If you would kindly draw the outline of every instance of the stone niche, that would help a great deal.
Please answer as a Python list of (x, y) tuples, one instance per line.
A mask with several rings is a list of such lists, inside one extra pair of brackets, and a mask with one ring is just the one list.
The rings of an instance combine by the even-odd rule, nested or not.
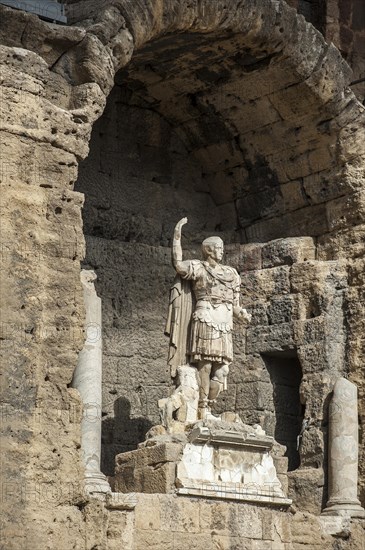
[[(103, 115), (94, 125), (88, 158), (81, 163), (76, 189), (86, 194), (83, 215), (86, 244), (85, 267), (97, 273), (96, 289), (103, 302), (103, 349), (102, 472), (113, 478), (115, 455), (135, 450), (152, 427), (161, 422), (157, 403), (175, 390), (166, 364), (167, 342), (163, 336), (169, 291), (174, 275), (170, 262), (170, 244), (173, 225), (185, 214), (189, 219), (183, 247), (189, 257), (199, 257), (201, 240), (216, 233), (226, 242), (226, 263), (236, 268), (242, 277), (242, 303), (254, 318), (247, 332), (235, 334), (235, 359), (230, 372), (227, 391), (222, 394), (214, 412), (235, 410), (247, 425), (259, 425), (286, 448), (291, 493), (297, 504), (318, 514), (326, 502), (326, 450), (328, 396), (336, 379), (344, 370), (346, 332), (343, 309), (348, 288), (346, 264), (333, 253), (329, 237), (321, 237), (340, 228), (338, 212), (343, 208), (340, 174), (333, 174), (334, 135), (317, 131), (322, 114), (315, 108), (308, 110), (308, 96), (294, 93), (291, 82), (282, 83), (288, 74), (281, 58), (274, 62), (262, 52), (256, 56), (243, 48), (238, 37), (217, 36), (214, 45), (205, 35), (199, 34), (161, 38), (139, 51), (130, 65), (118, 73)], [(207, 73), (205, 52), (209, 42), (212, 71)], [(191, 72), (191, 50), (196, 61), (195, 71)], [(300, 129), (293, 123), (300, 116)], [(239, 77), (244, 66), (245, 79)]]
[[(226, 242), (226, 263), (239, 271), (242, 281), (242, 304), (252, 315), (252, 322), (246, 333), (235, 334), (235, 357), (228, 380), (228, 390), (222, 393), (214, 413), (235, 410), (246, 424), (259, 424), (268, 434), (287, 447), (286, 456), (289, 462), (291, 495), (303, 507), (319, 513), (325, 499), (326, 469), (324, 462), (327, 427), (327, 397), (334, 380), (343, 369), (345, 333), (343, 318), (343, 301), (347, 283), (346, 272), (342, 261), (318, 261), (314, 239), (310, 237), (288, 237), (261, 242), (238, 243), (245, 238), (240, 229), (239, 213), (232, 198), (219, 198), (218, 193), (225, 193), (225, 182), (219, 188), (204, 174), (201, 160), (191, 155), (185, 139), (160, 114), (140, 105), (129, 105), (130, 99), (123, 85), (117, 85), (110, 96), (105, 112), (94, 128), (89, 156), (81, 166), (77, 189), (85, 193), (84, 226), (87, 248), (85, 267), (94, 269), (97, 275), (96, 289), (103, 301), (103, 373), (102, 472), (113, 478), (115, 455), (136, 449), (152, 426), (161, 422), (157, 402), (171, 394), (173, 387), (166, 362), (167, 342), (163, 335), (169, 290), (174, 275), (170, 262), (170, 242), (173, 225), (184, 213), (190, 216), (184, 248), (189, 257), (200, 257), (200, 241), (210, 234), (219, 234)], [(309, 420), (307, 428), (298, 440), (304, 418)], [(127, 130), (133, 127), (133, 140)], [(229, 207), (231, 215), (223, 217)]]

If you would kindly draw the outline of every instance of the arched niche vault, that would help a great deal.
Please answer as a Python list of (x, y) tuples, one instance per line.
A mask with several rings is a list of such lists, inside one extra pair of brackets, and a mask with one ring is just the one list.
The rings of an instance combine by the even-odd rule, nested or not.
[[(127, 66), (116, 74), (115, 101), (145, 113), (158, 115), (191, 159), (185, 163), (200, 165), (199, 181), (195, 186), (201, 193), (209, 193), (217, 212), (198, 213), (207, 229), (238, 230), (240, 242), (263, 242), (283, 236), (318, 235), (331, 231), (338, 223), (328, 211), (327, 201), (342, 195), (350, 187), (344, 171), (344, 161), (338, 158), (340, 147), (332, 118), (337, 109), (352, 112), (355, 101), (350, 92), (337, 89), (326, 64), (337, 52), (329, 46), (318, 56), (321, 40), (319, 33), (302, 21), (310, 44), (300, 46), (304, 59), (295, 67), (288, 53), (279, 49), (278, 39), (267, 42), (224, 30), (212, 34), (199, 31), (167, 35), (141, 46)], [(184, 211), (182, 196), (175, 201), (176, 214)], [(280, 21), (270, 30), (280, 36), (284, 31)], [(169, 176), (174, 186), (178, 186), (177, 175), (172, 168)], [(109, 108), (104, 115), (110, 119), (119, 115)], [(304, 56), (306, 51), (316, 51), (316, 57)], [(124, 132), (129, 135), (128, 122), (124, 120)], [(259, 20), (262, 25), (268, 15), (260, 14)], [(124, 140), (122, 120), (120, 126), (120, 140)], [(100, 128), (101, 144), (106, 130)], [(147, 164), (148, 160), (141, 157), (139, 161)], [(180, 162), (178, 156), (170, 162)], [(189, 205), (184, 209), (189, 215)], [(174, 208), (172, 200), (168, 208)]]
[[(132, 5), (123, 2), (105, 7), (88, 29), (88, 39), (59, 59), (54, 68), (57, 72), (69, 71), (76, 82), (92, 78), (109, 90), (116, 68), (116, 83), (124, 87), (125, 101), (159, 114), (171, 126), (202, 169), (202, 187), (209, 192), (219, 208), (222, 228), (241, 229), (242, 242), (264, 241), (283, 236), (322, 235), (342, 227), (336, 209), (325, 203), (354, 191), (354, 175), (357, 171), (357, 151), (353, 149), (348, 154), (350, 125), (361, 115), (361, 108), (346, 84), (351, 75), (349, 69), (334, 46), (325, 43), (320, 33), (284, 3), (261, 2), (253, 3), (176, 3)], [(94, 50), (100, 42), (105, 44), (103, 57)], [(82, 63), (88, 51), (93, 52), (92, 62)], [(77, 4), (71, 4), (71, 13), (77, 20)], [(79, 70), (81, 60), (85, 73)]]
[[(68, 2), (70, 26), (60, 27), (43, 22), (31, 15), (3, 7), (0, 27), (3, 94), (6, 167), (2, 172), (4, 187), (4, 214), (8, 230), (3, 267), (17, 290), (8, 306), (10, 322), (21, 323), (21, 330), (9, 330), (6, 336), (10, 359), (5, 386), (8, 406), (22, 412), (22, 430), (13, 426), (18, 447), (9, 467), (18, 469), (29, 482), (40, 480), (57, 489), (50, 499), (46, 494), (41, 504), (28, 500), (17, 504), (19, 519), (52, 506), (73, 506), (83, 501), (77, 488), (82, 476), (82, 463), (79, 451), (79, 422), (69, 411), (79, 411), (77, 395), (68, 388), (82, 344), (83, 309), (80, 282), (80, 263), (85, 255), (81, 210), (84, 196), (74, 190), (79, 164), (88, 154), (92, 129), (106, 124), (101, 116), (109, 97), (105, 115), (117, 100), (127, 108), (147, 110), (169, 130), (193, 171), (192, 186), (209, 201), (204, 222), (196, 233), (219, 231), (228, 234), (228, 242), (261, 243), (284, 237), (315, 237), (317, 259), (346, 263), (350, 276), (346, 297), (347, 325), (345, 367), (362, 392), (361, 377), (364, 354), (359, 342), (362, 328), (361, 295), (363, 266), (356, 259), (361, 256), (363, 238), (364, 172), (363, 128), (364, 110), (347, 86), (351, 78), (350, 70), (335, 47), (327, 44), (318, 32), (283, 1), (259, 0), (229, 1), (119, 1), (113, 2)], [(72, 481), (74, 490), (67, 498), (58, 488)], [(82, 524), (76, 508), (72, 511), (75, 526)], [(45, 421), (34, 426), (34, 412)], [(172, 218), (166, 224), (165, 247)], [(26, 427), (33, 435), (24, 441)], [(81, 536), (75, 532), (63, 536), (71, 538)], [(215, 226), (208, 226), (213, 213)], [(155, 246), (147, 240), (140, 246)], [(67, 418), (58, 412), (69, 410)], [(38, 543), (36, 526), (33, 539)]]

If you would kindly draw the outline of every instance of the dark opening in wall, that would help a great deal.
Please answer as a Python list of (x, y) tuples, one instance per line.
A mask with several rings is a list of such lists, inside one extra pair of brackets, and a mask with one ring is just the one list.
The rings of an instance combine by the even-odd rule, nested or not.
[(326, 20), (327, 4), (327, 0), (298, 0), (297, 8), (299, 13), (303, 15), (306, 19), (306, 20), (310, 22), (323, 34), (325, 33)]
[(287, 352), (279, 352), (274, 355), (263, 355), (263, 359), (269, 374), (272, 386), (272, 395), (274, 415), (273, 421), (271, 424), (271, 430), (267, 430), (279, 443), (286, 446), (287, 450), (285, 454), (288, 458), (288, 471), (296, 470), (300, 464), (300, 457), (297, 447), (297, 438), (300, 432), (304, 415), (304, 408), (300, 402), (299, 387), (302, 377), (302, 371), (300, 363), (295, 351)]

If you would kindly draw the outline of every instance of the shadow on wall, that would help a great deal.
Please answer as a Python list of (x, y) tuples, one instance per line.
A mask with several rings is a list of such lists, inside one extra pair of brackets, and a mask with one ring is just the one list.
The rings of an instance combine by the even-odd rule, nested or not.
[(136, 449), (139, 443), (144, 441), (147, 432), (153, 425), (151, 421), (144, 417), (131, 417), (131, 402), (125, 397), (118, 397), (114, 403), (114, 417), (104, 417), (102, 421), (102, 440), (101, 463), (101, 471), (108, 476), (114, 476), (115, 460), (115, 456), (120, 453), (130, 451)]

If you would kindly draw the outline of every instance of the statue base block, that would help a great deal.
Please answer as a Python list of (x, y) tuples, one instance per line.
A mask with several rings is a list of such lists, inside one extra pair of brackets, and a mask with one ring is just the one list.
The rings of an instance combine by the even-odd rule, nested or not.
[(268, 436), (259, 428), (253, 428), (237, 423), (226, 423), (205, 421), (196, 425), (188, 436), (188, 442), (184, 447), (182, 457), (177, 466), (177, 493), (181, 494), (224, 499), (231, 499), (259, 503), (267, 503), (287, 506), (291, 504), (291, 500), (286, 498), (277, 474), (273, 458), (270, 453), (274, 443), (273, 438)]
[(284, 471), (277, 472), (275, 465), (285, 463), (284, 457), (273, 456), (272, 449), (275, 443), (274, 439), (266, 435), (260, 427), (252, 427), (239, 423), (205, 420), (196, 423), (185, 433), (157, 435), (143, 443), (139, 449), (117, 455), (115, 476), (117, 492), (171, 493), (220, 499), (237, 500), (247, 502), (269, 504), (277, 506), (289, 506), (292, 501), (286, 497), (281, 480), (286, 476)]

